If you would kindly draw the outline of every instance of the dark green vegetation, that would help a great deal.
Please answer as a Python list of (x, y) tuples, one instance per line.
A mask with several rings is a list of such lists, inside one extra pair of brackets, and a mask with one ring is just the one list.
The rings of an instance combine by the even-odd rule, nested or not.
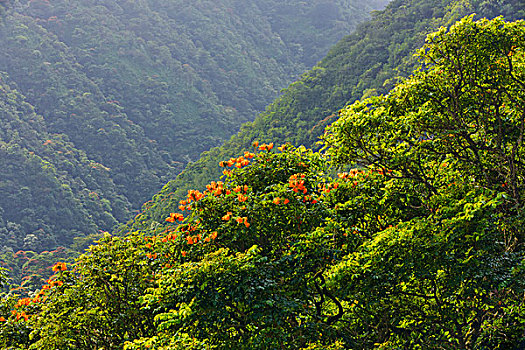
[[(18, 0), (8, 2), (0, 26), (0, 162), (0, 246), (8, 256), (20, 249), (41, 252), (61, 245), (82, 247), (83, 243), (72, 239), (110, 230), (118, 223), (129, 220), (134, 210), (180, 172), (188, 161), (197, 159), (202, 151), (218, 145), (238, 130), (240, 124), (255, 117), (285, 86), (326, 54), (328, 48), (354, 29), (357, 23), (365, 20), (372, 9), (378, 8), (387, 1), (236, 1), (230, 0), (212, 1), (152, 0), (146, 1)], [(20, 261), (20, 268), (29, 261)]]
[[(462, 349), (521, 349), (525, 344), (525, 247), (524, 212), (525, 184), (525, 21), (505, 22), (502, 18), (474, 21), (471, 15), (428, 36), (413, 74), (397, 83), (388, 94), (362, 99), (342, 109), (337, 120), (325, 131), (321, 153), (292, 145), (254, 144), (243, 155), (220, 162), (226, 174), (207, 185), (205, 191), (191, 190), (179, 204), (184, 216), (169, 207), (170, 214), (145, 230), (129, 232), (126, 237), (105, 236), (71, 267), (59, 262), (54, 267), (55, 274), (42, 289), (22, 299), (5, 295), (0, 308), (0, 344), (9, 349), (262, 349)], [(334, 168), (346, 170), (331, 178)]]
[(197, 162), (190, 164), (178, 178), (168, 183), (160, 193), (155, 196), (152, 203), (147, 203), (143, 215), (133, 224), (133, 228), (143, 228), (142, 221), (148, 226), (151, 220), (160, 222), (172, 207), (192, 188), (202, 188), (206, 183), (219, 176), (221, 170), (217, 166), (218, 161), (232, 157), (250, 147), (253, 140), (279, 143), (284, 142), (316, 148), (315, 144), (325, 127), (337, 119), (338, 110), (360, 98), (387, 93), (401, 76), (406, 77), (413, 69), (416, 63), (412, 53), (423, 44), (426, 35), (442, 26), (449, 26), (463, 16), (474, 13), (479, 17), (491, 18), (502, 15), (509, 20), (525, 18), (525, 3), (520, 0), (488, 1), (484, 0), (415, 0), (405, 1), (398, 0), (390, 3), (386, 10), (377, 14), (372, 21), (365, 23), (353, 34), (340, 41), (318, 65), (293, 84), (252, 123), (245, 124), (240, 132), (223, 145), (203, 154)]

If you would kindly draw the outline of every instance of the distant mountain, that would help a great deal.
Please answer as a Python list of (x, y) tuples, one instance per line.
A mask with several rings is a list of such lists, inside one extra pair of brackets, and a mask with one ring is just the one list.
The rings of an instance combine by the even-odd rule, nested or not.
[(221, 146), (204, 153), (198, 161), (190, 164), (176, 179), (171, 181), (143, 207), (143, 213), (122, 230), (148, 228), (154, 222), (161, 222), (169, 213), (177, 208), (179, 200), (186, 196), (188, 189), (201, 189), (210, 181), (219, 177), (222, 170), (217, 162), (236, 156), (249, 149), (253, 141), (283, 143), (313, 147), (326, 126), (337, 120), (337, 112), (346, 105), (364, 97), (387, 93), (397, 81), (397, 77), (405, 77), (411, 73), (416, 63), (413, 53), (422, 45), (427, 34), (442, 26), (448, 26), (467, 14), (476, 13), (478, 17), (491, 18), (502, 15), (509, 20), (525, 18), (525, 3), (519, 0), (488, 1), (476, 0), (466, 1), (452, 0), (397, 0), (390, 3), (384, 11), (377, 12), (372, 20), (362, 25), (353, 33), (340, 41), (319, 64), (286, 89), (254, 122), (243, 125), (241, 131)]
[(243, 122), (251, 120), (295, 78), (324, 56), (330, 47), (368, 17), (370, 12), (385, 5), (388, 1), (324, 0), (315, 1), (157, 0), (126, 1), (60, 0), (18, 0), (1, 3), (5, 6), (0, 27), (0, 146), (0, 246), (8, 251), (21, 249), (40, 251), (71, 243), (74, 238), (112, 229), (117, 223), (129, 220), (133, 211), (179, 173), (189, 161), (198, 159), (201, 152), (218, 145), (237, 131)]

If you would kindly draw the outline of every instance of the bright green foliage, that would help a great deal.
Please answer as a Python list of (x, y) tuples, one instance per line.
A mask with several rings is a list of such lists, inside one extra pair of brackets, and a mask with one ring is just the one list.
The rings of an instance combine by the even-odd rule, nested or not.
[(152, 333), (153, 316), (149, 311), (140, 308), (139, 299), (146, 289), (153, 286), (154, 271), (142, 248), (142, 239), (131, 236), (124, 240), (107, 235), (78, 260), (73, 271), (60, 271), (53, 281), (60, 281), (59, 285), (53, 286), (43, 295), (47, 298), (37, 316), (32, 321), (33, 332), (31, 349), (56, 349), (60, 348), (85, 349), (94, 349), (102, 346), (110, 349), (117, 348), (125, 341), (139, 338)]
[(74, 238), (94, 237), (132, 218), (132, 212), (181, 171), (186, 163), (197, 158), (201, 152), (217, 145), (237, 131), (241, 123), (252, 119), (296, 77), (322, 58), (331, 46), (368, 17), (371, 10), (382, 7), (387, 0), (368, 2), (339, 0), (328, 4), (324, 1), (243, 1), (221, 0), (206, 1), (154, 0), (141, 1), (43, 0), (0, 1), (0, 5), (9, 5), (9, 10), (1, 13), (0, 42), (0, 246), (14, 278), (19, 279), (19, 269), (11, 262), (13, 253), (21, 250), (39, 253), (62, 246), (71, 248)]
[(397, 86), (389, 95), (361, 101), (341, 111), (341, 118), (328, 129), (325, 139), (329, 154), (337, 164), (359, 164), (379, 169), (390, 178), (383, 186), (384, 191), (405, 184), (402, 194), (419, 200), (403, 209), (413, 213), (415, 208), (424, 208), (429, 214), (398, 221), (387, 214), (391, 228), (366, 234), (372, 239), (330, 271), (330, 285), (339, 286), (338, 297), (357, 299), (361, 305), (350, 319), (363, 330), (376, 323), (376, 331), (360, 340), (365, 347), (378, 342), (391, 349), (402, 344), (424, 348), (507, 348), (520, 337), (524, 307), (521, 297), (524, 277), (518, 267), (523, 258), (521, 245), (524, 235), (522, 230), (523, 170), (523, 80), (525, 72), (525, 27), (523, 22), (507, 23), (500, 19), (476, 22), (467, 17), (448, 30), (443, 29), (429, 36), (426, 44), (420, 52), (425, 68)]
[[(503, 14), (507, 20), (525, 19), (525, 2), (518, 0), (486, 1), (445, 0), (397, 0), (390, 3), (385, 10), (375, 14), (372, 20), (362, 25), (353, 33), (340, 41), (319, 64), (286, 89), (281, 97), (277, 99), (252, 123), (245, 124), (238, 133), (223, 145), (204, 153), (199, 160), (191, 164), (174, 180), (169, 182), (143, 209), (150, 220), (159, 221), (168, 214), (166, 202), (175, 202), (184, 197), (188, 189), (204, 187), (207, 183), (221, 174), (216, 165), (222, 159), (232, 157), (250, 147), (253, 140), (281, 143), (287, 142), (314, 148), (325, 127), (337, 119), (338, 110), (359, 99), (386, 93), (394, 86), (398, 78), (409, 76), (418, 61), (411, 56), (423, 45), (426, 35), (442, 26), (448, 26), (468, 14), (476, 13), (478, 17), (492, 18)], [(139, 221), (133, 228), (144, 228)]]
[[(38, 349), (68, 348), (75, 349), (311, 349), (510, 349), (525, 345), (524, 328), (525, 253), (523, 249), (522, 182), (523, 82), (525, 59), (525, 22), (508, 23), (500, 19), (475, 21), (468, 16), (450, 28), (431, 34), (419, 54), (423, 64), (412, 76), (398, 84), (390, 94), (357, 102), (341, 111), (341, 118), (327, 130), (323, 154), (283, 144), (276, 153), (272, 144), (253, 144), (259, 150), (220, 162), (225, 177), (208, 185), (205, 191), (191, 190), (178, 206), (169, 204), (162, 223), (138, 218), (147, 229), (120, 237), (106, 236), (69, 270), (59, 262), (53, 268), (58, 274), (30, 299), (21, 299), (0, 327), (0, 341), (15, 347)], [(330, 164), (347, 170), (332, 178)], [(4, 311), (14, 303), (4, 302)]]

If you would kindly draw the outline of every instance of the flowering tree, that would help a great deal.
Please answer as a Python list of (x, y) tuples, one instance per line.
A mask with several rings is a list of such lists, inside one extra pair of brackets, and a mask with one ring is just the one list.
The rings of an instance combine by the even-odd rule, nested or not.
[[(371, 98), (345, 108), (325, 136), (325, 155), (300, 147), (253, 143), (254, 151), (220, 162), (225, 177), (209, 184), (204, 191), (190, 190), (185, 200), (171, 205), (164, 222), (151, 222), (149, 229), (122, 237), (107, 236), (78, 260), (73, 268), (61, 262), (52, 267), (56, 273), (36, 295), (6, 303), (2, 314), (0, 339), (8, 346), (37, 349), (270, 349), (417, 348), (434, 349), (507, 349), (524, 342), (525, 307), (522, 295), (525, 289), (522, 210), (524, 105), (525, 33), (523, 22), (507, 23), (501, 19), (477, 21), (466, 17), (451, 28), (431, 35), (421, 52), (423, 67), (386, 96)], [(333, 166), (343, 167), (337, 176)], [(14, 332), (24, 330), (17, 339)]]

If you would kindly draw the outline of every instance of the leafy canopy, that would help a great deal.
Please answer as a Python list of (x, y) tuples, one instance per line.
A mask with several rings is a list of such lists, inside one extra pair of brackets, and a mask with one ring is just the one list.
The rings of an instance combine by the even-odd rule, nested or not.
[[(70, 269), (61, 264), (55, 265), (56, 274), (38, 294), (20, 300), (4, 299), (0, 337), (4, 347), (39, 349), (88, 349), (104, 347), (114, 349), (374, 349), (508, 349), (523, 343), (525, 268), (522, 204), (524, 95), (522, 89), (525, 61), (524, 22), (507, 23), (502, 19), (475, 21), (469, 16), (451, 27), (430, 35), (420, 54), (422, 66), (386, 96), (369, 98), (345, 108), (324, 136), (325, 154), (283, 144), (276, 153), (272, 144), (254, 144), (256, 150), (221, 162), (224, 178), (210, 183), (204, 192), (191, 190), (161, 223), (151, 221), (149, 229), (131, 233), (125, 238), (106, 236)], [(330, 164), (346, 170), (333, 177)]]

